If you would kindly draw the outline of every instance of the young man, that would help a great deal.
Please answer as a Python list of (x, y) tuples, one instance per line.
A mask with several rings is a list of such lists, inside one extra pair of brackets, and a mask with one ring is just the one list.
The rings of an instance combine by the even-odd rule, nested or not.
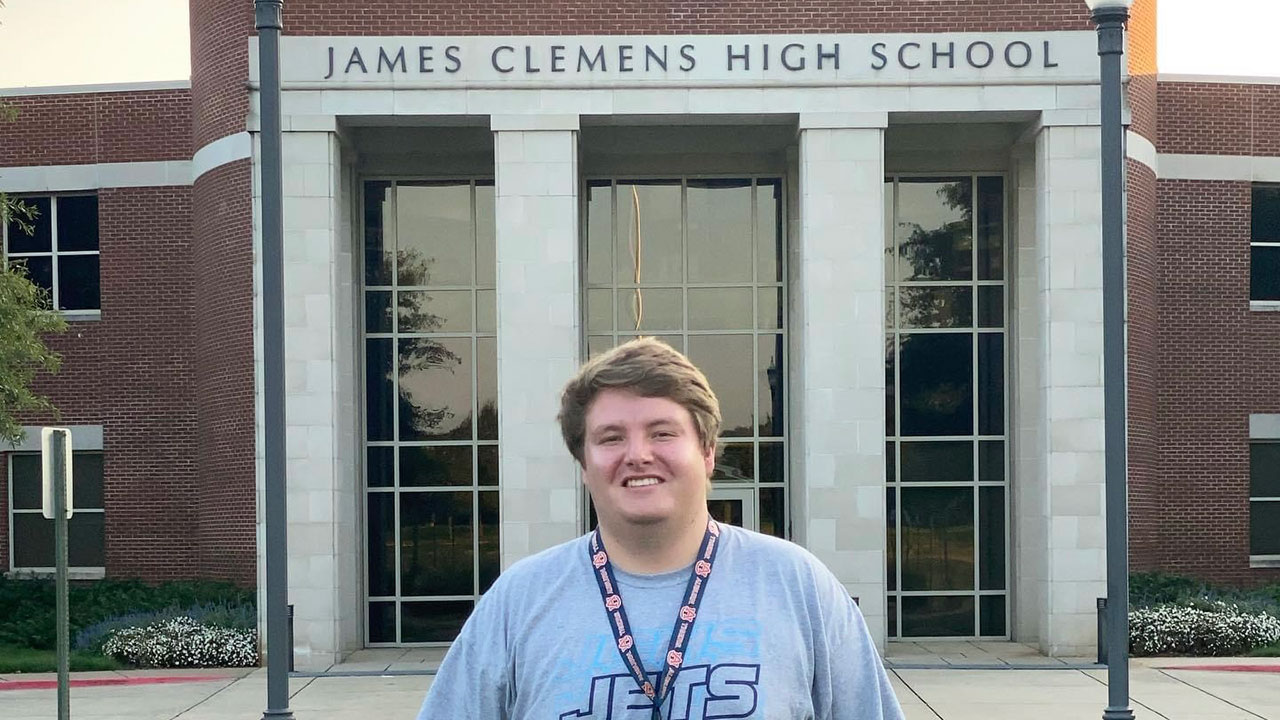
[(515, 563), (485, 594), (448, 653), (422, 707), (418, 720), (465, 718), (503, 719), (692, 720), (723, 718), (867, 720), (902, 719), (901, 711), (858, 609), (833, 575), (806, 551), (794, 544), (711, 521), (706, 504), (721, 419), (718, 403), (704, 375), (681, 354), (651, 337), (628, 342), (588, 362), (563, 390), (559, 420), (567, 447), (580, 464), (599, 520), (597, 531)]

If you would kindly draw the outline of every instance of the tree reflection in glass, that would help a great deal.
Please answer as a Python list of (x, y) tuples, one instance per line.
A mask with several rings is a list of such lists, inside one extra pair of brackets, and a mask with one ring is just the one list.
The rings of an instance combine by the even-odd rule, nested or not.
[(910, 281), (935, 280), (968, 280), (972, 278), (972, 224), (972, 182), (970, 178), (941, 179), (904, 179), (899, 181), (898, 200), (899, 211), (895, 232), (898, 254), (898, 279)]

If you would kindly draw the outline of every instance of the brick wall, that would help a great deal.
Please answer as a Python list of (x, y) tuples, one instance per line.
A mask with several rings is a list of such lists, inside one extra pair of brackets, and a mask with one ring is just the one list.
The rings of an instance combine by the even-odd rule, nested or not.
[(416, 0), (381, 0), (377, 2), (345, 2), (338, 0), (287, 2), (284, 7), (284, 30), (291, 35), (401, 35), (424, 34), (486, 35), (519, 34), (691, 34), (800, 32), (925, 32), (1058, 30), (1091, 28), (1086, 7), (1080, 0), (752, 0), (695, 1), (685, 0), (620, 2), (616, 0), (553, 0), (514, 2), (423, 3)]
[(1227, 83), (1178, 83), (1164, 82), (1159, 85), (1158, 150), (1163, 153), (1280, 156), (1280, 123), (1276, 119), (1280, 110), (1280, 85), (1266, 85)]
[(1157, 37), (1156, 28), (1157, 0), (1136, 0), (1131, 11), (1131, 18), (1128, 24), (1128, 40), (1127, 57), (1130, 76), (1128, 87), (1128, 99), (1132, 119), (1130, 129), (1154, 142), (1157, 129), (1157, 90), (1156, 79), (1157, 57)]
[(253, 269), (251, 182), (251, 160), (245, 159), (211, 170), (196, 181), (193, 190), (193, 226), (198, 242), (193, 251), (195, 301), (201, 312), (194, 318), (198, 449), (197, 526), (198, 566), (202, 575), (252, 585), (256, 578), (254, 430)]
[(254, 4), (243, 0), (189, 0), (193, 112), (186, 127), (191, 131), (195, 147), (199, 148), (213, 141), (245, 130), (248, 111), (248, 39), (254, 32)]
[(114, 92), (8, 97), (4, 102), (17, 108), (18, 114), (14, 122), (0, 122), (0, 167), (170, 160), (190, 160), (192, 153), (190, 138), (191, 95), (188, 89)]
[(1160, 510), (1161, 498), (1157, 420), (1159, 382), (1157, 376), (1160, 359), (1158, 347), (1159, 318), (1158, 273), (1156, 243), (1156, 178), (1151, 169), (1133, 160), (1127, 160), (1127, 343), (1128, 355), (1127, 398), (1129, 506), (1130, 564), (1133, 569), (1151, 569), (1157, 567), (1161, 559), (1160, 538)]
[[(60, 412), (57, 423), (102, 425), (103, 429), (106, 567), (109, 577), (139, 577), (151, 581), (194, 577), (192, 497), (196, 475), (193, 343), (190, 188), (182, 186), (99, 190), (99, 245), (101, 256), (101, 319), (71, 322), (67, 333), (49, 338), (49, 345), (64, 357), (59, 374), (39, 377), (34, 388), (49, 397)], [(33, 424), (52, 423), (55, 418), (32, 416), (24, 419)], [(8, 564), (7, 547), (2, 562)]]

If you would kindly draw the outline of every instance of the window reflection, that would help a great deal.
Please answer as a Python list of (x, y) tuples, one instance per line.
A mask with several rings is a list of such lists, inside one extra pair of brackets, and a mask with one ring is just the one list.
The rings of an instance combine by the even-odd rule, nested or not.
[(951, 179), (901, 179), (898, 186), (898, 205), (895, 234), (898, 260), (898, 280), (967, 280), (972, 278), (972, 181), (968, 178)]

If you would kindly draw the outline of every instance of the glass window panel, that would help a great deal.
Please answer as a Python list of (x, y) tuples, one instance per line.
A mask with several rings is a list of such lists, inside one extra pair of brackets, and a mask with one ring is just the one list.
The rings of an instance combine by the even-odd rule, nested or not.
[(1250, 298), (1254, 300), (1280, 300), (1280, 247), (1268, 246), (1252, 246), (1251, 251), (1251, 291)]
[(1004, 220), (1004, 182), (1002, 177), (979, 177), (978, 181), (977, 220), (977, 246), (978, 280), (999, 280), (1004, 278), (1003, 256), (1004, 252), (1003, 224)]
[(707, 376), (713, 390), (720, 402), (723, 420), (722, 435), (733, 437), (753, 436), (752, 335), (705, 335), (689, 337), (689, 357)]
[(1251, 443), (1250, 448), (1250, 496), (1255, 497), (1275, 497), (1280, 498), (1280, 441), (1270, 443)]
[(902, 637), (955, 637), (974, 636), (974, 596), (907, 596), (901, 598), (902, 608)]
[(979, 488), (979, 576), (979, 590), (1004, 590), (1006, 554), (1005, 549), (1005, 488), (985, 486)]
[(472, 292), (468, 290), (452, 291), (414, 291), (400, 290), (398, 294), (398, 330), (402, 333), (465, 332), (472, 330)]
[(497, 440), (499, 432), (497, 402), (498, 400), (496, 338), (477, 338), (476, 343), (477, 401), (478, 411), (477, 440)]
[(649, 332), (661, 330), (679, 330), (683, 328), (684, 312), (682, 290), (675, 289), (619, 288), (617, 295), (617, 330), (627, 332)]
[(904, 328), (949, 328), (972, 327), (973, 319), (973, 296), (971, 287), (899, 287), (899, 325)]
[(763, 483), (772, 482), (784, 482), (786, 478), (785, 473), (784, 447), (781, 442), (762, 442), (758, 444), (759, 460), (759, 472), (758, 481)]
[(780, 487), (765, 487), (759, 489), (760, 507), (759, 529), (761, 533), (781, 538), (785, 537), (786, 527), (785, 496), (785, 489)]
[(365, 296), (365, 332), (370, 333), (389, 333), (393, 331), (393, 319), (391, 305), (392, 292), (388, 291), (366, 291)]
[(717, 456), (712, 476), (712, 481), (737, 482), (750, 482), (755, 478), (754, 467), (754, 445), (749, 442), (744, 443), (720, 443), (720, 450)]
[(979, 434), (988, 435), (1004, 435), (1004, 335), (999, 333), (980, 333), (978, 337), (978, 374)]
[(758, 360), (759, 366), (757, 374), (758, 390), (757, 418), (760, 437), (783, 437), (785, 433), (785, 403), (784, 392), (785, 370), (783, 363), (783, 335), (762, 335), (758, 339)]
[(394, 464), (395, 448), (386, 446), (371, 446), (366, 449), (366, 487), (393, 487), (395, 483), (395, 471)]
[(11, 515), (13, 532), (13, 565), (19, 568), (54, 567), (54, 529), (52, 521), (46, 519), (40, 513), (15, 513)]
[(588, 357), (593, 357), (613, 347), (615, 343), (612, 336), (588, 336), (587, 341), (587, 349)]
[(885, 343), (885, 386), (886, 390), (885, 405), (885, 415), (886, 421), (885, 432), (886, 436), (897, 436), (896, 419), (897, 397), (896, 388), (896, 377), (897, 345), (893, 335), (887, 335)]
[(472, 461), (472, 448), (468, 445), (464, 446), (423, 447), (419, 446), (400, 446), (400, 465), (399, 478), (401, 487), (440, 486), (469, 486), (473, 484)]
[(896, 470), (896, 443), (892, 442), (887, 442), (885, 448), (886, 482), (891, 483), (897, 481)]
[(885, 325), (886, 329), (893, 329), (897, 328), (896, 321), (895, 288), (890, 287), (886, 289), (884, 310), (885, 314)]
[(1251, 196), (1251, 237), (1254, 242), (1280, 242), (1280, 185), (1253, 185)]
[(400, 387), (399, 408), (399, 440), (454, 439), (471, 439), (472, 391), (472, 355), (471, 340), (467, 338), (411, 338), (398, 340), (398, 367)]
[(678, 283), (683, 280), (681, 204), (681, 189), (679, 181), (634, 181), (617, 184), (615, 228), (616, 242), (615, 278), (617, 283), (632, 284), (637, 282), (636, 258), (639, 257), (639, 284)]
[(717, 180), (689, 180), (687, 197), (688, 277), (690, 282), (752, 282), (752, 194), (751, 181), (743, 179), (721, 179)]
[(919, 334), (901, 335), (899, 340), (901, 434), (905, 436), (938, 435), (970, 435), (973, 429), (973, 383), (972, 334)]
[(481, 290), (476, 293), (477, 311), (477, 332), (482, 333), (496, 333), (496, 292), (491, 290)]
[(396, 624), (395, 602), (369, 602), (368, 606), (369, 618), (369, 633), (368, 642), (373, 643), (392, 643), (396, 642), (395, 630)]
[[(614, 291), (610, 289), (593, 289), (586, 292), (587, 328), (589, 332), (611, 332), (614, 328), (613, 299)], [(628, 297), (632, 294), (626, 293)]]
[(688, 293), (689, 330), (708, 330), (751, 329), (753, 325), (753, 305), (751, 288), (689, 288)]
[(758, 305), (757, 328), (764, 330), (774, 330), (781, 329), (784, 323), (782, 297), (781, 288), (760, 288), (757, 292)]
[(49, 255), (41, 257), (30, 257), (16, 258), (11, 261), (11, 267), (20, 267), (25, 268), (26, 277), (37, 286), (45, 290), (51, 301), (52, 285), (52, 259)]
[(479, 592), (484, 593), (493, 584), (500, 572), (500, 510), (499, 495), (497, 491), (479, 492), (478, 499), (480, 522), (478, 528), (479, 562)]
[(364, 228), (365, 262), (365, 284), (369, 286), (388, 286), (393, 283), (392, 272), (395, 240), (393, 227), (387, 227), (387, 219), (393, 216), (391, 211), (393, 199), (391, 183), (387, 182), (365, 182)]
[(1002, 595), (996, 596), (983, 596), (979, 597), (980, 623), (980, 635), (990, 637), (1002, 637), (1007, 635), (1006, 612), (1006, 597)]
[(1280, 555), (1280, 502), (1272, 501), (1255, 501), (1250, 503), (1250, 553), (1254, 555)]
[(96, 251), (99, 247), (98, 198), (92, 194), (80, 196), (62, 196), (57, 199), (58, 243), (58, 251)]
[(915, 179), (903, 178), (898, 183), (898, 211), (895, 234), (898, 256), (897, 262), (898, 280), (968, 280), (972, 278), (972, 184), (970, 178), (940, 179)]
[(13, 509), (40, 509), (42, 505), (42, 466), (40, 454), (30, 453), (9, 455), (12, 482)]
[(474, 567), (472, 491), (457, 492), (417, 492), (400, 494), (400, 554), (401, 594), (407, 596), (448, 595), (469, 595), (473, 593)]
[(370, 596), (395, 596), (395, 494), (386, 492), (367, 493), (368, 575), (368, 592)]
[(19, 227), (16, 217), (11, 217), (8, 224), (7, 253), (52, 252), (52, 227), (51, 204), (49, 197), (28, 197), (18, 199), (25, 206), (34, 210), (35, 216), (29, 219), (22, 217), (31, 227), (31, 233), (26, 232)]
[(73, 458), (73, 508), (78, 509), (104, 509), (104, 486), (103, 454), (94, 452), (75, 452)]
[(91, 255), (58, 256), (59, 288), (58, 306), (63, 310), (100, 309), (100, 299), (99, 255)]
[(105, 567), (104, 530), (104, 512), (76, 512), (68, 522), (68, 565), (72, 567)]
[(973, 445), (971, 441), (935, 441), (933, 442), (901, 442), (901, 482), (973, 482)]
[(496, 223), (495, 188), (492, 181), (479, 181), (475, 187), (476, 283), (483, 287), (494, 287), (496, 283)]
[(902, 487), (900, 491), (902, 536), (901, 547), (902, 589), (910, 591), (929, 590), (974, 590), (974, 515), (973, 488), (927, 487)]
[(895, 271), (894, 232), (895, 225), (894, 212), (894, 182), (890, 179), (886, 179), (884, 186), (884, 213), (885, 235), (885, 284), (893, 282), (897, 276)]
[(394, 440), (393, 420), (394, 408), (393, 368), (392, 355), (393, 341), (389, 338), (371, 338), (366, 340), (366, 404), (367, 440)]
[(455, 640), (473, 607), (473, 601), (439, 601), (435, 602), (401, 602), (401, 643), (429, 642), (447, 642)]
[(611, 251), (613, 245), (612, 188), (610, 181), (590, 181), (587, 190), (587, 260), (586, 277), (589, 286), (610, 285), (613, 270)]
[(978, 326), (985, 328), (1000, 328), (1004, 325), (1003, 286), (980, 286), (978, 290)]
[(898, 590), (897, 583), (897, 529), (898, 525), (897, 502), (897, 496), (898, 488), (889, 486), (886, 490), (886, 570), (887, 590), (892, 591)]
[(494, 445), (482, 446), (477, 447), (478, 477), (478, 485), (483, 486), (491, 486), (495, 487), (499, 485), (499, 448)]
[(739, 499), (717, 498), (709, 498), (707, 502), (709, 514), (719, 522), (740, 527), (744, 525), (743, 510), (743, 502)]
[(758, 180), (755, 192), (756, 196), (757, 279), (760, 282), (782, 282), (783, 231), (782, 224), (782, 184), (779, 178)]
[(397, 187), (396, 217), (397, 227), (397, 283), (401, 286), (434, 285), (472, 285), (475, 248), (470, 184), (400, 183)]
[(898, 597), (889, 597), (887, 603), (888, 625), (888, 635), (891, 639), (899, 637), (898, 630)]
[(979, 468), (978, 479), (983, 482), (1003, 482), (1005, 477), (1004, 441), (979, 441)]

